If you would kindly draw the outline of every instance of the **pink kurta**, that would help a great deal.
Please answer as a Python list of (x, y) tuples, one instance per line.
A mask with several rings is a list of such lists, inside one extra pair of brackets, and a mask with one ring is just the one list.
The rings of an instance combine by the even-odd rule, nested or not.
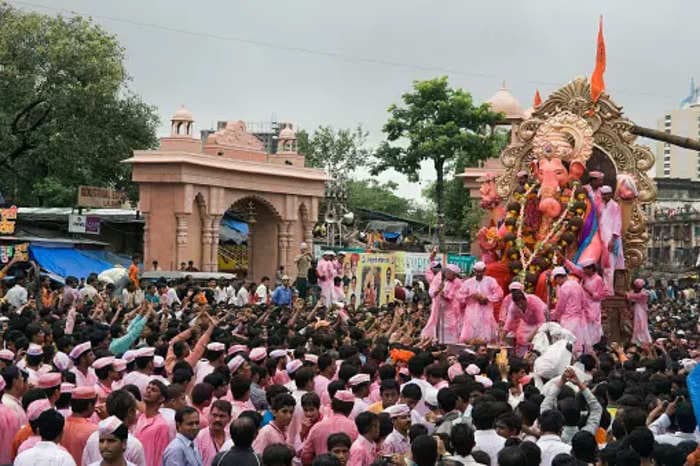
[[(621, 225), (622, 219), (620, 206), (616, 201), (611, 200), (606, 203), (601, 204), (599, 215), (599, 233), (602, 244), (602, 249), (601, 264), (603, 268), (604, 282), (609, 291), (614, 289), (614, 270), (619, 269), (624, 269), (625, 267), (621, 236)], [(612, 252), (608, 252), (608, 243), (616, 237), (615, 247)]]
[(583, 287), (579, 284), (577, 280), (570, 278), (557, 288), (557, 301), (556, 306), (552, 314), (552, 319), (560, 322), (561, 326), (573, 333), (576, 338), (575, 347), (575, 352), (578, 354), (585, 350), (589, 350), (592, 346), (589, 328), (590, 324), (589, 317), (595, 318), (587, 308), (588, 299)]
[(432, 299), (431, 312), (427, 323), (421, 333), (421, 337), (428, 337), (437, 338), (439, 335), (438, 323), (441, 305), (444, 319), (444, 343), (458, 343), (461, 326), (461, 320), (463, 316), (460, 301), (458, 297), (462, 281), (457, 278), (451, 280), (445, 280), (442, 295), (438, 297), (438, 290), (442, 282), (441, 275), (436, 275), (430, 285), (429, 293)]
[(98, 379), (94, 372), (95, 371), (91, 368), (88, 369), (87, 374), (83, 374), (77, 367), (74, 367), (69, 370), (75, 375), (76, 381), (76, 387), (93, 387), (98, 381)]
[(634, 320), (633, 327), (632, 342), (638, 344), (643, 344), (652, 342), (648, 327), (648, 310), (647, 306), (648, 296), (644, 289), (639, 292), (628, 292), (626, 296), (628, 301), (633, 303)]
[[(500, 301), (503, 297), (503, 291), (494, 278), (489, 276), (483, 276), (481, 280), (477, 280), (475, 276), (464, 281), (459, 291), (459, 300), (465, 304), (463, 322), (460, 334), (459, 341), (464, 341), (472, 339), (478, 339), (487, 342), (491, 342), (497, 340), (498, 336), (498, 326), (494, 316), (494, 304)], [(482, 305), (475, 299), (477, 295), (482, 295), (488, 299), (488, 303)]]
[(282, 431), (273, 421), (264, 426), (259, 432), (252, 445), (253, 450), (261, 456), (267, 446), (278, 443), (291, 445), (289, 443), (286, 432)]
[(149, 418), (145, 413), (140, 415), (134, 427), (133, 432), (134, 436), (139, 439), (143, 446), (147, 466), (160, 466), (162, 462), (162, 455), (171, 440), (170, 435), (170, 430), (167, 422), (161, 413)]
[(217, 445), (214, 440), (210, 432), (210, 428), (208, 427), (199, 431), (197, 436), (194, 441), (195, 446), (199, 453), (201, 454), (204, 466), (211, 466), (213, 459), (220, 451), (224, 451), (233, 445), (230, 436), (228, 429), (224, 429), (225, 436), (223, 445)]
[(302, 464), (310, 464), (314, 457), (327, 452), (327, 440), (330, 435), (334, 433), (343, 432), (350, 436), (351, 440), (355, 440), (358, 436), (357, 428), (355, 423), (347, 417), (338, 413), (333, 413), (325, 417), (310, 429), (309, 433), (302, 446), (301, 451)]
[(329, 261), (321, 258), (318, 262), (317, 267), (318, 283), (321, 288), (321, 295), (326, 299), (326, 305), (328, 305), (332, 302), (333, 288), (334, 287), (333, 280), (337, 273), (334, 261)]
[(349, 453), (347, 464), (347, 466), (370, 466), (375, 460), (377, 456), (377, 445), (360, 434), (352, 444)]
[(321, 400), (322, 404), (326, 405), (330, 405), (330, 400), (327, 388), (330, 382), (328, 378), (320, 374), (315, 376), (314, 381), (314, 392), (318, 395)]
[(587, 328), (588, 332), (586, 340), (592, 345), (600, 341), (602, 334), (602, 312), (601, 301), (612, 292), (606, 287), (602, 278), (599, 274), (594, 274), (590, 277), (585, 275), (580, 267), (567, 259), (564, 264), (568, 269), (572, 270), (576, 269), (583, 278), (581, 284), (585, 292), (587, 320)]
[(516, 343), (518, 347), (517, 351), (520, 355), (524, 354), (528, 347), (532, 338), (538, 329), (545, 321), (546, 304), (540, 298), (533, 294), (526, 294), (527, 305), (525, 312), (513, 302), (510, 294), (503, 301), (501, 312), (501, 316), (505, 316), (505, 323), (504, 327), (507, 332), (514, 332), (516, 339)]
[(15, 435), (21, 427), (19, 419), (15, 412), (6, 406), (0, 404), (0, 464), (11, 464), (11, 457), (12, 443)]

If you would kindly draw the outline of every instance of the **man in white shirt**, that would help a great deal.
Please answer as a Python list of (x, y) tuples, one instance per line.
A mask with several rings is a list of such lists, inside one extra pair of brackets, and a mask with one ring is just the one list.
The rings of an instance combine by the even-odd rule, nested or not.
[(263, 276), (260, 284), (257, 288), (255, 294), (255, 300), (256, 304), (263, 305), (267, 303), (268, 293), (268, 285), (269, 279), (267, 276)]
[[(664, 413), (649, 426), (649, 428), (655, 436), (655, 440), (659, 443), (670, 444), (675, 446), (684, 441), (689, 441), (697, 442), (700, 440), (696, 432), (696, 421), (691, 403), (685, 402), (678, 403), (678, 399), (669, 404)], [(670, 431), (671, 421), (670, 417), (675, 414), (676, 423), (679, 429), (677, 432)]]
[(34, 466), (41, 465), (64, 466), (77, 466), (71, 455), (63, 448), (59, 446), (62, 439), (65, 420), (62, 415), (54, 409), (50, 409), (43, 412), (37, 419), (38, 429), (42, 439), (32, 447), (18, 454), (14, 462), (14, 466)]
[(96, 287), (97, 281), (97, 273), (92, 273), (87, 277), (86, 284), (79, 292), (79, 296), (81, 300), (86, 300), (95, 301), (100, 298)]
[(25, 305), (28, 301), (28, 292), (24, 286), (25, 280), (24, 274), (20, 271), (18, 271), (15, 276), (15, 283), (13, 287), (9, 289), (5, 295), (5, 300), (12, 306), (16, 309), (18, 309)]
[[(498, 452), (504, 448), (506, 439), (498, 435), (494, 428), (496, 413), (492, 402), (484, 401), (475, 403), (472, 412), (472, 421), (476, 430), (474, 434), (475, 445), (472, 451), (482, 451), (488, 454), (491, 462), (491, 466), (498, 466)], [(550, 462), (541, 464), (550, 466)]]
[(248, 288), (250, 285), (244, 282), (241, 285), (234, 299), (233, 305), (241, 307), (247, 305), (249, 301), (249, 293)]
[(550, 466), (553, 459), (560, 453), (570, 454), (571, 450), (571, 446), (563, 442), (560, 437), (564, 424), (564, 418), (562, 413), (553, 409), (544, 411), (540, 414), (539, 421), (540, 427), (542, 434), (537, 442), (537, 444), (541, 451), (541, 466)]

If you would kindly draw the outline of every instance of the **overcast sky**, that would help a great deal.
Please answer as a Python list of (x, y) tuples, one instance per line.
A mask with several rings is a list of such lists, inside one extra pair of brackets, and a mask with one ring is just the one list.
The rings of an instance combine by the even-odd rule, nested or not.
[[(382, 139), (381, 128), (387, 117), (386, 108), (410, 88), (413, 80), (448, 75), (452, 85), (466, 89), (480, 102), (491, 96), (504, 80), (524, 107), (530, 107), (536, 87), (544, 97), (574, 77), (589, 75), (594, 66), (598, 15), (604, 14), (607, 55), (606, 89), (636, 123), (655, 126), (655, 119), (674, 108), (688, 92), (689, 77), (695, 73), (700, 79), (700, 63), (693, 58), (700, 48), (700, 2), (693, 0), (626, 0), (604, 1), (518, 0), (482, 1), (355, 0), (347, 3), (334, 0), (261, 1), (105, 0), (10, 0), (15, 7), (53, 14), (74, 12), (90, 17), (116, 35), (126, 50), (128, 73), (133, 77), (131, 88), (158, 109), (162, 122), (161, 133), (167, 133), (169, 116), (183, 103), (194, 115), (198, 129), (210, 127), (218, 120), (270, 121), (273, 117), (312, 131), (317, 126), (351, 127), (361, 123), (369, 132), (372, 146)], [(400, 194), (417, 198), (423, 185), (400, 182)], [(434, 179), (434, 172), (427, 167), (422, 173), (424, 180)], [(400, 180), (396, 175), (385, 174), (382, 178)]]

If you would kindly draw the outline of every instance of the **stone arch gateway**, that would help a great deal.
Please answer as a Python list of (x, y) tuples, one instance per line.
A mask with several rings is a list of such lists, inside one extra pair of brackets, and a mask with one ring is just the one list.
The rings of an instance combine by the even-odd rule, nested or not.
[[(160, 139), (160, 146), (157, 150), (135, 151), (133, 156), (124, 162), (132, 165), (132, 180), (139, 185), (139, 208), (145, 220), (143, 244), (145, 265), (156, 259), (163, 269), (176, 270), (180, 263), (192, 260), (200, 271), (216, 271), (218, 261), (219, 227), (222, 216), (233, 206), (246, 213), (252, 245), (249, 249), (249, 278), (258, 279), (263, 275), (272, 274), (279, 265), (284, 265), (286, 270), (294, 270), (293, 260), (300, 242), (312, 243), (312, 227), (318, 217), (319, 202), (323, 198), (326, 176), (322, 170), (304, 167), (304, 156), (290, 152), (267, 154), (264, 146), (254, 135), (247, 133), (243, 122), (231, 122), (202, 140), (175, 130), (183, 123), (192, 124), (191, 116), (181, 108), (172, 118), (172, 135)], [(293, 137), (293, 131), (285, 126), (285, 138)]]

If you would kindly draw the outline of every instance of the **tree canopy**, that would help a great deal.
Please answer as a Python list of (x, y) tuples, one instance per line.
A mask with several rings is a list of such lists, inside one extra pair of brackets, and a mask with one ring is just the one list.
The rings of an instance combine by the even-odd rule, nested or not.
[(130, 167), (119, 162), (130, 156), (134, 149), (154, 148), (157, 144), (156, 131), (158, 120), (155, 110), (130, 91), (127, 85), (129, 79), (124, 66), (124, 51), (114, 37), (89, 20), (78, 17), (64, 18), (20, 11), (3, 4), (0, 8), (0, 155), (0, 170), (9, 175), (0, 177), (0, 192), (9, 200), (23, 206), (56, 206), (75, 205), (78, 185), (84, 184), (128, 190), (133, 198), (135, 190), (131, 182)]
[[(383, 128), (386, 138), (375, 153), (375, 161), (372, 172), (377, 174), (388, 169), (392, 169), (407, 176), (412, 181), (418, 181), (421, 164), (426, 161), (431, 163), (436, 171), (435, 192), (435, 201), (438, 218), (444, 218), (445, 210), (445, 176), (453, 172), (459, 153), (469, 154), (468, 163), (473, 164), (490, 156), (491, 151), (472, 151), (468, 149), (487, 143), (493, 137), (488, 128), (500, 119), (500, 115), (491, 111), (487, 104), (475, 105), (470, 94), (460, 89), (454, 89), (450, 87), (446, 76), (425, 81), (415, 81), (411, 92), (402, 95), (403, 106), (391, 105), (388, 110), (391, 116)], [(440, 242), (443, 243), (444, 229), (440, 229)]]
[(323, 168), (329, 176), (334, 178), (341, 177), (347, 178), (355, 169), (364, 165), (370, 156), (370, 151), (364, 147), (368, 133), (359, 125), (354, 129), (334, 129), (329, 126), (319, 126), (311, 135), (302, 130), (297, 133), (298, 152), (304, 155), (306, 163), (309, 167)]

